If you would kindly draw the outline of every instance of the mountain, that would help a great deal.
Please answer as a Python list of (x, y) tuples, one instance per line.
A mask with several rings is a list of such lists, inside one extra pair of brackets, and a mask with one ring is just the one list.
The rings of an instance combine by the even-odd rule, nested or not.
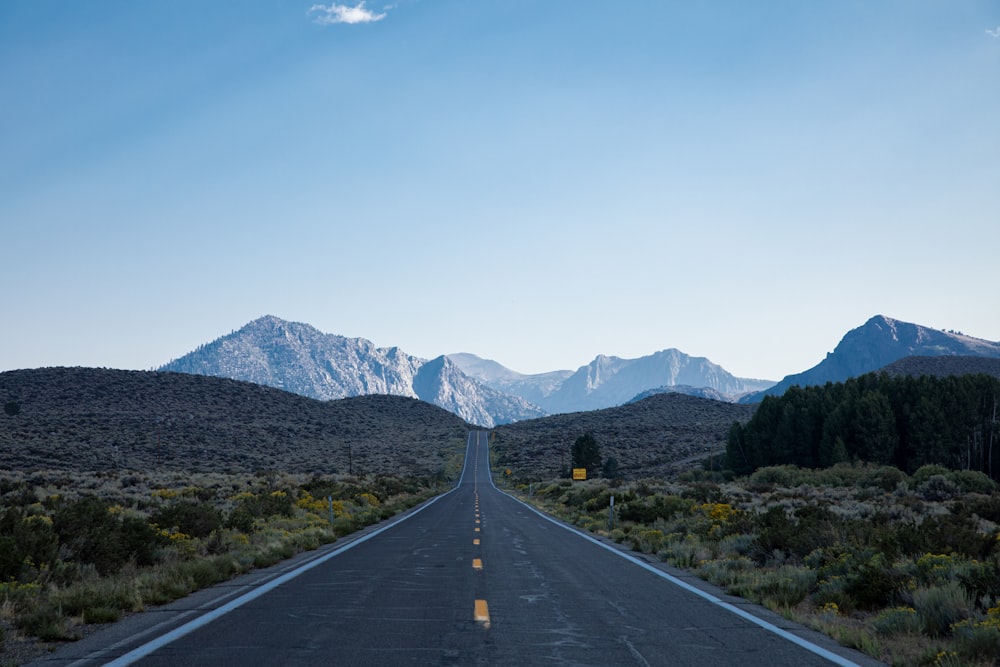
[(430, 362), (409, 355), (397, 348), (378, 348), (369, 340), (322, 333), (310, 325), (285, 321), (273, 316), (264, 316), (231, 333), (163, 366), (159, 370), (230, 378), (278, 388), (315, 399), (328, 400), (375, 394), (384, 394), (417, 398), (444, 407), (470, 423), (487, 427), (503, 422), (538, 417), (545, 413), (520, 397), (506, 395), (464, 375), (459, 368), (442, 357)]
[(466, 353), (446, 355), (468, 375), (502, 392), (522, 397), (530, 403), (542, 407), (547, 401), (548, 397), (558, 390), (564, 381), (573, 375), (573, 371), (561, 370), (538, 374), (522, 374), (505, 367), (497, 362)]
[(470, 423), (486, 426), (508, 423), (543, 416), (544, 412), (520, 397), (496, 390), (467, 376), (447, 356), (440, 356), (422, 365), (414, 379), (413, 387), (418, 397), (461, 416)]
[(0, 373), (0, 396), (6, 408), (0, 415), (0, 458), (5, 469), (87, 471), (120, 470), (251, 473), (268, 470), (297, 473), (353, 472), (357, 474), (448, 475), (463, 450), (469, 426), (453, 413), (414, 398), (380, 395), (321, 401), (257, 384), (216, 377), (178, 373), (82, 368), (44, 368)]
[(739, 396), (764, 389), (772, 385), (772, 381), (737, 378), (704, 357), (692, 357), (674, 349), (669, 349), (636, 359), (626, 359), (602, 355), (575, 371), (558, 371), (536, 375), (521, 375), (498, 364), (469, 354), (449, 355), (466, 373), (501, 391), (519, 395), (550, 413), (563, 413), (606, 408), (624, 404), (643, 392), (660, 387), (674, 388), (687, 386), (694, 389), (681, 393), (697, 393), (697, 389), (708, 389), (724, 400), (735, 401)]
[(1000, 357), (1000, 343), (983, 340), (955, 332), (942, 331), (877, 315), (846, 334), (831, 353), (817, 365), (801, 373), (787, 376), (773, 387), (743, 398), (740, 402), (757, 402), (767, 395), (779, 395), (792, 386), (822, 385), (828, 382), (838, 382), (880, 369), (904, 357), (917, 356), (939, 357), (948, 356)]

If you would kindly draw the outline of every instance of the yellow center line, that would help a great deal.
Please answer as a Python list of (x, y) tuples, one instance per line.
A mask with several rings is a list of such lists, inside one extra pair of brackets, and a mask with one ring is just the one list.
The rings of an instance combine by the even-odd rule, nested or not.
[(474, 538), (473, 543), (475, 545), (480, 545), (480, 539), (478, 538)]
[(476, 599), (474, 609), (474, 620), (483, 624), (485, 628), (490, 628), (490, 617), (486, 600), (480, 599)]
[(474, 528), (475, 533), (476, 532), (480, 532), (481, 529), (479, 527), (475, 527), (477, 528)]
[(473, 569), (479, 570), (483, 569), (482, 559), (478, 558), (474, 558), (472, 562), (472, 565)]

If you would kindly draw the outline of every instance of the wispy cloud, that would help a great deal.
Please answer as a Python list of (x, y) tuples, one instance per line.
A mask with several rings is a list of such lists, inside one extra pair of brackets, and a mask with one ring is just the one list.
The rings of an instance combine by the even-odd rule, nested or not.
[(356, 24), (376, 22), (386, 17), (388, 13), (384, 11), (380, 13), (373, 12), (365, 7), (366, 2), (362, 1), (354, 6), (333, 3), (329, 5), (315, 4), (309, 9), (309, 14), (314, 14), (313, 22), (321, 25), (344, 24)]
[(1000, 26), (996, 27), (998, 28), (992, 29), (987, 29), (986, 31), (989, 36), (996, 38), (1000, 38)]

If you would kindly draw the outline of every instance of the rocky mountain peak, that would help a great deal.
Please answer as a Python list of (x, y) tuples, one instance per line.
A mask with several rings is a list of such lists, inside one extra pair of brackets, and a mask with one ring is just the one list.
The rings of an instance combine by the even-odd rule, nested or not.
[(878, 370), (902, 358), (912, 356), (965, 356), (1000, 357), (1000, 343), (979, 339), (956, 332), (943, 331), (878, 315), (845, 334), (832, 353), (827, 354), (825, 359), (808, 371), (787, 376), (777, 385), (744, 400), (761, 400), (764, 395), (779, 395), (793, 385), (806, 386), (837, 382)]

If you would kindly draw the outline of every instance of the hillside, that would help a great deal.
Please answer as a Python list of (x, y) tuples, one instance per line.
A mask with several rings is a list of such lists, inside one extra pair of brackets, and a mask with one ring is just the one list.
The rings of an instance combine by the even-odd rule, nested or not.
[(1000, 343), (984, 340), (959, 333), (942, 331), (877, 315), (845, 335), (832, 353), (828, 353), (825, 359), (815, 366), (801, 373), (787, 376), (771, 388), (742, 398), (740, 402), (759, 402), (766, 395), (780, 396), (791, 386), (816, 386), (831, 382), (839, 382), (878, 370), (897, 360), (910, 356), (968, 356), (1000, 358)]
[(725, 445), (729, 429), (735, 421), (747, 422), (757, 406), (740, 405), (694, 397), (678, 393), (663, 393), (619, 407), (595, 411), (556, 415), (497, 427), (494, 431), (494, 448), (499, 466), (511, 468), (520, 479), (547, 479), (558, 475), (562, 467), (570, 464), (570, 446), (581, 434), (590, 433), (598, 440), (603, 458), (617, 458), (621, 477), (629, 478), (662, 477), (676, 472), (677, 464), (687, 459), (703, 457), (711, 452), (720, 452)]
[(541, 416), (544, 412), (518, 396), (505, 394), (464, 375), (457, 365), (444, 357), (429, 361), (408, 355), (397, 347), (379, 348), (366, 339), (326, 334), (307, 324), (286, 321), (273, 316), (264, 316), (163, 366), (158, 370), (223, 377), (277, 388), (316, 399), (327, 400), (376, 394), (385, 394), (415, 398), (443, 407), (470, 423), (487, 427), (500, 423)]
[(910, 356), (896, 361), (884, 367), (882, 371), (893, 377), (904, 375), (917, 377), (926, 375), (940, 377), (955, 375), (961, 375), (982, 374), (1000, 378), (1000, 358), (994, 358), (967, 356), (948, 356), (942, 357)]
[(411, 398), (378, 395), (324, 402), (264, 386), (215, 377), (175, 373), (130, 371), (84, 368), (47, 368), (0, 373), (0, 400), (6, 407), (0, 418), (0, 460), (4, 469), (110, 470), (114, 469), (239, 472), (274, 470), (293, 472), (339, 472), (428, 475), (439, 472), (447, 458), (461, 452), (468, 427), (461, 419), (443, 409)]

